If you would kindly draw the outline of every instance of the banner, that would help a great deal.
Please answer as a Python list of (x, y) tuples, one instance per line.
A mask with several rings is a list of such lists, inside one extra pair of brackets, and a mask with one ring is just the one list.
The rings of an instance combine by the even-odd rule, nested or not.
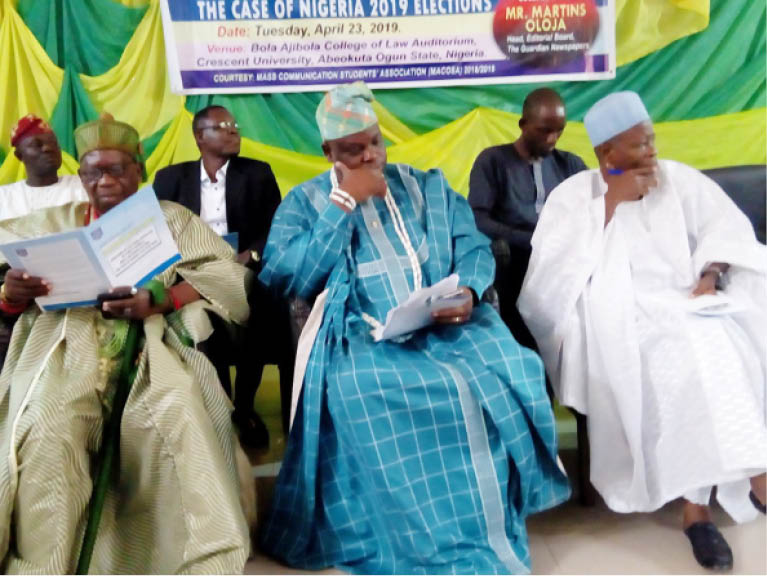
[(374, 89), (454, 85), (603, 79), (615, 77), (615, 0), (162, 0), (163, 23), (172, 91), (182, 93), (292, 92), (325, 90), (337, 84), (364, 80)]

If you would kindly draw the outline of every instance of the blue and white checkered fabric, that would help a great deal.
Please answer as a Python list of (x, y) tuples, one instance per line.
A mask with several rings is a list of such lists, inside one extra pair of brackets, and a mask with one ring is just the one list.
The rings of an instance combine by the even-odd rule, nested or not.
[[(273, 510), (261, 536), (265, 550), (298, 567), (313, 570), (333, 565), (356, 573), (525, 573), (530, 567), (525, 516), (555, 505), (569, 497), (568, 482), (556, 464), (556, 432), (539, 357), (518, 345), (495, 312), (486, 304), (476, 309), (472, 321), (462, 326), (435, 327), (420, 331), (406, 341), (374, 343), (361, 316), (364, 311), (380, 320), (413, 289), (412, 270), (384, 203), (376, 197), (349, 216), (327, 200), (331, 185), (327, 173), (293, 190), (277, 211), (266, 250), (262, 280), (291, 294), (309, 298), (328, 286), (329, 294), (322, 325), (310, 359), (299, 409), (275, 492)], [(426, 286), (454, 272), (480, 295), (493, 281), (494, 264), (487, 239), (477, 231), (468, 203), (450, 189), (440, 171), (420, 172), (406, 166), (388, 165), (385, 174), (414, 246), (419, 248)]]

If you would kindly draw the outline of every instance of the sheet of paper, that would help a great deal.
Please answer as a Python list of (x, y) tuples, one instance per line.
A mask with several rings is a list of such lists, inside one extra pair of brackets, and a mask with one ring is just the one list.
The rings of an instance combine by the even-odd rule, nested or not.
[(728, 315), (741, 312), (746, 310), (745, 306), (723, 293), (719, 292), (716, 295), (706, 294), (693, 298), (689, 298), (687, 308), (692, 313), (704, 316), (717, 316)]
[(112, 286), (139, 286), (159, 273), (180, 258), (177, 247), (168, 226), (161, 208), (151, 187), (144, 187), (133, 195), (89, 225), (86, 229), (89, 241)]
[(30, 274), (44, 278), (52, 284), (52, 292), (47, 296), (35, 300), (45, 310), (96, 304), (97, 295), (119, 286), (140, 286), (181, 258), (160, 206), (151, 187), (145, 187), (86, 227), (80, 229), (33, 239), (22, 240), (2, 245), (0, 249), (12, 267), (25, 269)]
[(52, 285), (51, 295), (35, 300), (43, 309), (54, 309), (58, 307), (92, 305), (96, 303), (94, 295), (107, 291), (110, 285), (108, 279), (92, 254), (85, 236), (79, 230), (28, 241), (20, 241), (0, 246), (2, 251), (11, 267), (23, 269), (32, 276), (39, 276), (49, 281)]
[(449, 294), (457, 289), (459, 278), (457, 274), (453, 274), (431, 286), (412, 293), (406, 301), (388, 312), (385, 325), (371, 331), (375, 341), (387, 340), (403, 335), (432, 324), (431, 309), (429, 303), (431, 298)]
[(667, 291), (657, 294), (645, 296), (645, 298), (662, 306), (681, 309), (688, 313), (703, 316), (723, 316), (745, 311), (746, 307), (723, 292), (718, 292), (714, 294), (706, 294), (693, 298), (687, 293), (672, 291)]

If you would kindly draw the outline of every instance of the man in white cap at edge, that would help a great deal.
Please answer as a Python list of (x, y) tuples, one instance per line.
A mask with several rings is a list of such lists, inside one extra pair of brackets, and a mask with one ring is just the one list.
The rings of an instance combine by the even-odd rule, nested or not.
[(764, 512), (767, 433), (765, 394), (767, 346), (767, 251), (756, 239), (748, 219), (715, 183), (695, 169), (673, 161), (658, 160), (652, 122), (638, 94), (620, 91), (599, 100), (583, 119), (599, 162), (599, 168), (574, 175), (556, 188), (547, 201), (532, 240), (532, 254), (518, 306), (539, 347), (559, 401), (588, 416), (592, 482), (611, 509), (620, 512), (654, 511), (675, 498), (685, 498), (683, 525), (698, 563), (707, 568), (732, 568), (733, 555), (726, 541), (711, 521), (708, 506), (714, 485), (721, 505), (737, 522), (747, 521)]

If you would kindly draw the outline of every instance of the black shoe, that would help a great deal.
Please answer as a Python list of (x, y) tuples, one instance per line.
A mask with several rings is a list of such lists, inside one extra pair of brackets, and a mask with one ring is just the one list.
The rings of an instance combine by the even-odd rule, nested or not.
[(255, 412), (246, 417), (241, 417), (234, 413), (233, 420), (239, 431), (239, 437), (242, 444), (250, 448), (265, 449), (269, 447), (269, 436), (267, 428), (259, 416)]
[(720, 532), (712, 522), (696, 522), (684, 530), (692, 545), (694, 555), (699, 564), (705, 568), (723, 570), (731, 569), (733, 565), (733, 557), (732, 552), (728, 544)]
[(749, 497), (751, 501), (758, 511), (759, 511), (763, 514), (767, 514), (767, 506), (761, 503), (754, 492), (750, 490)]

